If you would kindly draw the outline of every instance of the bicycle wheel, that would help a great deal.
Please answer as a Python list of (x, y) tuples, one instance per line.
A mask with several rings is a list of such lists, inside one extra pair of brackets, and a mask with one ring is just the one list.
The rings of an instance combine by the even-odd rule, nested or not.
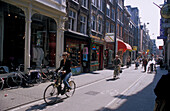
[(8, 87), (11, 88), (17, 87), (21, 85), (22, 81), (22, 78), (17, 75), (10, 75), (9, 77), (8, 75), (6, 82)]
[(71, 89), (68, 90), (67, 88), (66, 91), (65, 95), (68, 97), (74, 96), (73, 95), (75, 92), (76, 85), (74, 81), (69, 81), (69, 86), (70, 84)]
[(57, 100), (58, 95), (58, 91), (57, 86), (56, 88), (54, 84), (50, 84), (49, 87), (48, 85), (46, 89), (45, 89), (43, 97), (46, 104), (47, 103), (49, 105), (54, 104)]
[(4, 81), (1, 77), (0, 79), (0, 90), (2, 90), (4, 86)]

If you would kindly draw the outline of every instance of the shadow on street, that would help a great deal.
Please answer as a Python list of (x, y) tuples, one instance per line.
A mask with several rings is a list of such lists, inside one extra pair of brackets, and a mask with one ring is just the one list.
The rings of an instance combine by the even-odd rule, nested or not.
[(57, 101), (53, 104), (49, 105), (45, 103), (39, 104), (34, 105), (24, 111), (30, 111), (43, 110), (48, 106), (52, 106), (56, 104), (64, 102), (65, 99), (67, 99), (67, 97), (63, 98), (57, 97), (56, 100)]
[[(118, 95), (114, 96), (114, 98), (118, 98), (122, 100), (126, 100), (124, 101), (126, 102), (120, 103), (120, 105), (117, 109), (113, 109), (105, 107), (102, 108), (95, 111), (153, 111), (155, 102), (155, 99), (156, 97), (154, 93), (154, 89), (157, 83), (161, 77), (162, 75), (167, 74), (167, 71), (163, 70), (162, 70), (158, 67), (157, 66), (158, 71), (157, 74), (151, 73), (155, 75), (153, 80), (150, 84), (140, 91), (139, 92), (129, 96), (123, 95)], [(116, 105), (118, 103), (114, 103), (111, 105)], [(112, 79), (108, 79), (110, 80), (106, 80), (108, 81), (112, 81)], [(117, 102), (119, 103), (119, 101)], [(113, 106), (109, 106), (111, 107)]]

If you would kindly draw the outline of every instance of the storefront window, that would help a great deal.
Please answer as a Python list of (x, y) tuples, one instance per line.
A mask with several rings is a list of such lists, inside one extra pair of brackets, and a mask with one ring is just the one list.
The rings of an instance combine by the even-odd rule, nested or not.
[(71, 44), (67, 44), (67, 46), (66, 50), (69, 54), (69, 59), (71, 60), (72, 64), (72, 66), (80, 66), (81, 62), (81, 55), (79, 47), (79, 44), (69, 43)]
[(55, 66), (56, 50), (56, 33), (57, 35), (56, 29), (57, 31), (56, 27), (57, 27), (56, 23), (53, 19), (46, 16), (44, 16), (39, 14), (35, 14), (32, 16), (31, 33), (31, 50), (32, 48), (31, 55), (31, 66), (35, 66), (37, 67), (41, 66), (41, 64), (47, 65), (53, 67)]
[(14, 71), (16, 71), (16, 69), (20, 64), (24, 64), (24, 56), (25, 38), (25, 16), (23, 11), (19, 8), (13, 5), (5, 3), (0, 1), (0, 33), (2, 36), (0, 35), (0, 66), (4, 66), (8, 68), (7, 72)]

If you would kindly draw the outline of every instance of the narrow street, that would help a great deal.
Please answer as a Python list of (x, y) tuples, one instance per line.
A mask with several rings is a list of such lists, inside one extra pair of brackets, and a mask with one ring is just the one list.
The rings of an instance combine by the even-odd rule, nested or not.
[[(134, 70), (134, 64), (129, 68), (125, 68), (121, 74), (119, 79), (113, 81), (112, 76), (113, 70), (107, 70), (95, 71), (92, 73), (87, 73), (76, 76), (73, 76), (75, 82), (77, 86), (76, 91), (73, 97), (67, 98), (65, 96), (61, 96), (62, 100), (57, 103), (53, 105), (47, 106), (42, 98), (43, 92), (46, 86), (50, 84), (49, 82), (38, 85), (31, 88), (23, 88), (8, 90), (1, 91), (0, 96), (1, 96), (0, 101), (1, 101), (0, 106), (3, 111), (9, 109), (12, 111), (25, 111), (23, 110), (29, 111), (40, 110), (49, 111), (53, 111), (57, 109), (57, 111), (107, 111), (111, 110), (118, 111), (152, 111), (154, 106), (154, 102), (155, 96), (153, 90), (157, 82), (160, 78), (162, 74), (166, 74), (167, 72), (158, 68), (158, 74), (143, 73), (143, 68), (142, 70), (141, 65), (138, 70)], [(8, 94), (8, 96), (4, 98), (4, 94)], [(8, 102), (8, 104), (4, 103)]]

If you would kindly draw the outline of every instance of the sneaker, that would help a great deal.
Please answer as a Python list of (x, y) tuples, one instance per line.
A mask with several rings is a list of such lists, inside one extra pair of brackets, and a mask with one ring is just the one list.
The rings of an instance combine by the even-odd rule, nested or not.
[(67, 92), (71, 92), (69, 91), (72, 90), (71, 86), (70, 88), (69, 86), (67, 89)]

